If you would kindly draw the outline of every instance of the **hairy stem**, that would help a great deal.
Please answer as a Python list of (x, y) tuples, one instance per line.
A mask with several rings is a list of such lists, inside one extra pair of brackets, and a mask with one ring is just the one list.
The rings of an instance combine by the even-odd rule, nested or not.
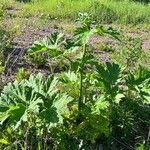
[(84, 44), (83, 49), (83, 56), (81, 61), (80, 70), (80, 94), (78, 104), (78, 109), (79, 113), (80, 113), (83, 102), (83, 81), (84, 77), (83, 76), (84, 72), (83, 69), (84, 71), (85, 61), (84, 61), (86, 54), (86, 44)]

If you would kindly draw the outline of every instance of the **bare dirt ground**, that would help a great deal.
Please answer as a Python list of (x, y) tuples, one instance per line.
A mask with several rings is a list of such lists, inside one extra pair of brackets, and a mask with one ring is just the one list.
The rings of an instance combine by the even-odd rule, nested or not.
[[(27, 49), (32, 45), (34, 41), (39, 40), (46, 36), (47, 36), (53, 32), (54, 31), (54, 27), (57, 26), (58, 28), (62, 28), (68, 32), (73, 31), (73, 30), (75, 26), (74, 22), (59, 21), (55, 20), (45, 19), (42, 20), (35, 16), (27, 18), (23, 18), (19, 19), (22, 20), (19, 22), (18, 20), (18, 24), (21, 25), (18, 27), (21, 32), (21, 35), (19, 36), (15, 36), (14, 41), (15, 47), (24, 48), (22, 49)], [(140, 27), (136, 29), (132, 29), (132, 27), (125, 27), (123, 30), (124, 34), (128, 35), (135, 38), (141, 38), (143, 42), (143, 44), (142, 46), (144, 50), (150, 50), (150, 28), (149, 28), (140, 29)], [(16, 15), (22, 11), (20, 9), (16, 9), (12, 8), (14, 9), (8, 9), (7, 12), (9, 17), (5, 19), (7, 27), (8, 26), (13, 23), (11, 22), (16, 19), (15, 17)], [(109, 44), (109, 39), (104, 37), (94, 37), (91, 41), (94, 43), (102, 43), (108, 42)], [(118, 32), (121, 29), (122, 31), (122, 28), (120, 28), (120, 25), (116, 26), (115, 24), (115, 29), (119, 28)], [(17, 25), (17, 22), (14, 23)], [(110, 26), (108, 25), (107, 25), (105, 26)]]
[[(39, 40), (40, 40), (46, 36), (50, 35), (55, 29), (54, 30), (54, 25), (53, 25), (50, 20), (50, 22), (45, 25), (42, 25), (44, 26), (38, 28), (34, 28), (34, 26), (28, 26), (24, 27), (23, 32), (22, 30), (22, 35), (21, 35), (17, 37), (17, 35), (14, 39), (14, 42), (17, 47), (28, 48), (32, 45), (34, 41)], [(145, 31), (141, 32), (136, 32), (138, 33), (134, 32), (130, 33), (130, 32), (125, 33), (125, 34), (135, 38), (141, 38), (143, 42), (143, 44), (142, 46), (144, 50), (150, 50), (150, 31)], [(93, 44), (96, 43), (107, 43), (105, 42), (109, 43), (109, 42), (111, 43), (108, 38), (102, 37), (95, 37), (92, 39), (91, 40)], [(59, 25), (59, 22), (58, 23)], [(61, 29), (61, 26), (60, 27)]]

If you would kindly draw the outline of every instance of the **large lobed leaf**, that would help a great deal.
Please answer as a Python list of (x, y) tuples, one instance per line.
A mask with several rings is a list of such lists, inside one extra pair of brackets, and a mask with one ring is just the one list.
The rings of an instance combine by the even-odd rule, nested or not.
[(7, 123), (12, 126), (16, 128), (18, 128), (21, 124), (21, 122), (27, 122), (30, 115), (30, 114), (34, 115), (33, 114), (49, 123), (54, 123), (61, 122), (61, 124), (63, 120), (61, 116), (61, 114), (66, 112), (68, 108), (67, 103), (68, 103), (73, 100), (71, 99), (73, 98), (69, 97), (65, 94), (59, 94), (57, 88), (57, 80), (58, 79), (53, 76), (49, 76), (46, 80), (41, 73), (36, 76), (31, 75), (29, 79), (30, 80), (24, 80), (20, 82), (15, 81), (14, 83), (10, 83), (6, 86), (4, 88), (1, 95), (0, 100), (0, 121), (2, 125), (8, 119)]

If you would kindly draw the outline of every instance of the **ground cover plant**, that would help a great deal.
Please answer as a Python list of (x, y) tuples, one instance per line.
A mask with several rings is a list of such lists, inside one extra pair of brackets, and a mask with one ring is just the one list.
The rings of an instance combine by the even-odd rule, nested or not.
[(2, 0), (0, 3), (2, 3), (5, 8), (9, 8), (10, 9), (14, 7), (15, 7), (15, 10), (21, 10), (21, 12), (19, 13), (10, 14), (12, 15), (21, 17), (25, 16), (27, 17), (38, 16), (43, 18), (58, 19), (62, 19), (62, 18), (66, 19), (75, 20), (77, 16), (78, 12), (88, 12), (92, 14), (93, 18), (102, 23), (117, 23), (126, 24), (131, 23), (135, 24), (142, 23), (150, 23), (150, 4), (148, 3), (139, 2), (130, 0), (60, 0), (28, 0), (6, 0), (8, 1)]
[[(24, 15), (31, 16), (35, 14), (40, 14), (44, 17), (47, 17), (59, 19), (63, 18), (72, 19), (74, 20), (77, 16), (78, 11), (84, 12), (88, 12), (92, 14), (94, 19), (97, 19), (97, 21), (105, 23), (114, 23), (114, 22), (126, 24), (131, 23), (137, 24), (138, 23), (149, 23), (150, 21), (150, 10), (150, 6), (149, 4), (137, 3), (131, 0), (124, 0), (120, 1), (114, 0), (78, 0), (74, 1), (70, 0), (64, 0), (60, 1), (56, 0), (47, 0), (43, 2), (43, 0), (35, 1), (34, 0), (30, 3), (25, 4), (25, 9), (29, 11), (25, 11)], [(61, 12), (61, 13), (58, 12), (62, 11)]]
[[(22, 69), (18, 70), (17, 79), (13, 82), (8, 84), (2, 89), (0, 99), (0, 147), (3, 149), (17, 149), (28, 150), (37, 149), (41, 150), (45, 149), (68, 150), (87, 149), (85, 150), (96, 149), (110, 149), (114, 150), (118, 149), (137, 149), (148, 150), (150, 146), (149, 140), (150, 112), (150, 70), (138, 62), (138, 56), (141, 49), (139, 40), (135, 51), (127, 52), (125, 60), (127, 61), (122, 65), (112, 61), (108, 62), (101, 62), (94, 54), (90, 42), (91, 37), (95, 35), (102, 36), (109, 36), (119, 42), (122, 42), (122, 37), (119, 32), (110, 27), (104, 27), (92, 21), (91, 17), (86, 13), (80, 13), (78, 19), (79, 25), (75, 30), (73, 36), (69, 37), (65, 36), (62, 31), (56, 31), (41, 41), (35, 42), (27, 52), (25, 58), (39, 67), (43, 66), (51, 60), (50, 63), (61, 63), (60, 70), (54, 71), (52, 67), (51, 75), (45, 76), (40, 73), (37, 75), (28, 75), (31, 74)], [(41, 59), (42, 56), (44, 63)]]

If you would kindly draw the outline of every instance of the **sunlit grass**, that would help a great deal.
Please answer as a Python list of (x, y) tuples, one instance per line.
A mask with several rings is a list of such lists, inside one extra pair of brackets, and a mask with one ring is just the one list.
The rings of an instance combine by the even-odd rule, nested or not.
[(91, 13), (94, 19), (100, 22), (105, 23), (117, 23), (126, 24), (130, 23), (134, 24), (145, 23), (149, 24), (150, 22), (150, 4), (148, 4), (136, 3), (129, 0), (120, 1), (116, 0), (32, 0), (32, 2), (28, 3), (22, 3), (18, 2), (15, 0), (0, 0), (0, 7), (5, 8), (9, 8), (14, 7), (23, 10), (18, 14), (16, 15), (21, 16), (28, 16), (26, 17), (32, 16), (36, 16), (49, 17), (53, 19), (60, 19), (62, 20), (67, 19), (74, 20), (77, 18), (77, 14), (80, 12), (86, 12)]
[(150, 5), (146, 5), (138, 3), (135, 3), (128, 0), (123, 1), (107, 0), (41, 0), (37, 1), (34, 1), (30, 3), (26, 3), (24, 7), (24, 15), (30, 16), (39, 14), (43, 16), (48, 16), (52, 18), (63, 19), (69, 19), (67, 18), (74, 20), (79, 12), (88, 12), (92, 14), (94, 18), (101, 22), (112, 23), (110, 22), (125, 23), (135, 23), (133, 24), (140, 23), (150, 23)]

